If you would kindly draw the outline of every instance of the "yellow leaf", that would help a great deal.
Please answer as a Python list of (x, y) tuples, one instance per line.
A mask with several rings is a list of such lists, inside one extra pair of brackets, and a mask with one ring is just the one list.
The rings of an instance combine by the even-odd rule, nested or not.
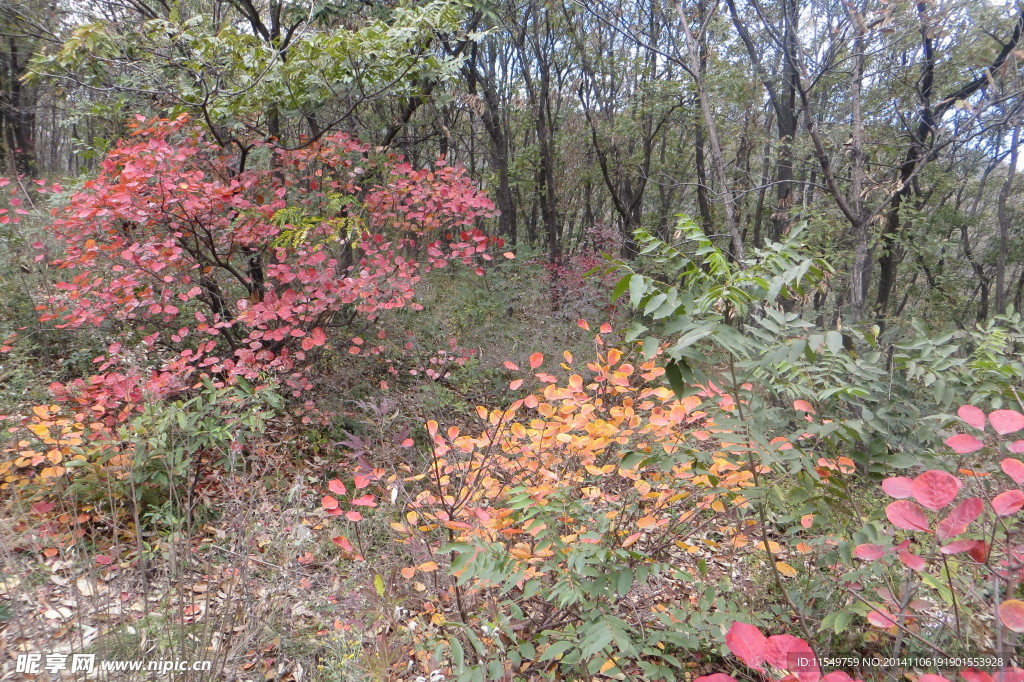
[(797, 570), (790, 565), (784, 562), (779, 561), (774, 564), (779, 573), (786, 577), (793, 577), (798, 574)]
[(599, 673), (604, 673), (613, 668), (616, 667), (616, 662), (614, 658), (605, 661), (599, 669)]
[(420, 564), (417, 568), (421, 571), (428, 573), (437, 571), (439, 567), (437, 563), (432, 561), (430, 561)]

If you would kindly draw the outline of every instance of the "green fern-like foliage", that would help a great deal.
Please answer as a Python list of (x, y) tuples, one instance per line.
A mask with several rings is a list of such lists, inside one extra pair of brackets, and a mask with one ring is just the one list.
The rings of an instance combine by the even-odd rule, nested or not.
[[(651, 321), (659, 324), (661, 334), (679, 337), (669, 350), (669, 357), (680, 360), (688, 355), (687, 350), (703, 338), (718, 339), (722, 349), (738, 357), (749, 355), (757, 350), (740, 332), (751, 320), (763, 318), (767, 309), (781, 309), (783, 300), (801, 298), (814, 290), (831, 270), (825, 260), (807, 255), (801, 247), (802, 226), (796, 226), (786, 240), (754, 251), (746, 261), (737, 262), (718, 246), (687, 216), (681, 215), (675, 230), (678, 241), (671, 245), (645, 229), (634, 233), (641, 251), (656, 274), (641, 274), (622, 262), (617, 266), (626, 273), (613, 292), (615, 299), (628, 292), (630, 305)], [(636, 339), (650, 330), (647, 325), (637, 323), (630, 330), (629, 339)], [(653, 352), (661, 343), (657, 337), (647, 336), (644, 340), (645, 351)]]

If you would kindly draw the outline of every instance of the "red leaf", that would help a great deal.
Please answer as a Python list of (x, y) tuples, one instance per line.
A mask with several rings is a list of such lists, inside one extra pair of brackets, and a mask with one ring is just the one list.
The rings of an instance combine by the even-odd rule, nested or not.
[(1003, 435), (1024, 429), (1024, 415), (1014, 410), (997, 410), (989, 413), (989, 420), (996, 432)]
[(47, 502), (42, 501), (34, 503), (31, 507), (32, 511), (40, 515), (44, 515), (48, 513), (53, 510), (56, 506), (54, 502)]
[(854, 556), (860, 559), (872, 561), (877, 560), (884, 556), (888, 551), (888, 549), (880, 545), (864, 543), (857, 546), (854, 551)]
[(357, 511), (351, 510), (347, 512), (346, 511), (345, 516), (349, 521), (354, 522), (360, 521), (363, 517), (361, 513)]
[(876, 627), (887, 628), (894, 626), (896, 623), (895, 617), (891, 614), (883, 609), (879, 609), (868, 613), (867, 620)]
[(798, 666), (798, 658), (807, 659), (814, 659), (813, 651), (805, 640), (788, 634), (773, 635), (768, 638), (765, 647), (765, 653), (766, 661), (774, 667), (785, 670), (794, 670), (799, 667), (801, 671), (796, 674), (802, 681), (805, 675), (818, 679), (820, 675), (816, 661), (802, 666)]
[(713, 674), (699, 677), (694, 680), (694, 682), (737, 682), (734, 677), (721, 673), (715, 673)]
[(1014, 632), (1020, 633), (1024, 632), (1024, 601), (1015, 599), (1011, 599), (1003, 602), (999, 607), (999, 617), (1003, 624), (1009, 629)]
[(974, 497), (963, 500), (949, 515), (938, 523), (936, 533), (940, 539), (947, 539), (965, 532), (970, 524), (983, 512), (983, 502), (981, 498)]
[(968, 552), (973, 559), (979, 563), (986, 563), (989, 556), (989, 543), (982, 541), (977, 541), (973, 547)]
[(900, 551), (898, 554), (900, 561), (905, 565), (915, 571), (921, 571), (926, 567), (926, 563), (923, 558), (908, 551)]
[(971, 426), (980, 430), (984, 430), (986, 422), (985, 413), (980, 409), (971, 405), (964, 405), (959, 408), (958, 413), (961, 419)]
[(766, 652), (767, 638), (754, 626), (738, 622), (734, 622), (726, 635), (725, 640), (727, 646), (734, 655), (751, 668), (762, 669), (762, 664), (766, 659)]
[(945, 471), (937, 470), (929, 470), (915, 478), (912, 485), (913, 498), (927, 508), (933, 510), (940, 510), (949, 504), (957, 495), (961, 486), (959, 479)]
[(516, 371), (520, 369), (516, 364), (509, 361), (504, 361), (503, 366), (507, 369), (514, 371)]
[(1017, 490), (1010, 490), (997, 495), (992, 501), (992, 506), (998, 516), (1007, 516), (1016, 513), (1024, 504), (1024, 492)]
[(106, 566), (111, 564), (113, 562), (113, 558), (111, 556), (100, 554), (95, 557), (95, 562), (100, 565)]
[(358, 498), (354, 498), (350, 503), (355, 506), (359, 506), (376, 507), (377, 505), (374, 495), (370, 494), (366, 494)]
[(347, 490), (345, 486), (339, 479), (334, 479), (329, 482), (329, 491), (336, 494), (343, 495), (347, 495)]
[(339, 508), (339, 503), (334, 497), (330, 496), (324, 496), (322, 499), (322, 507), (327, 511), (334, 510)]
[(968, 540), (960, 540), (949, 543), (940, 547), (940, 553), (948, 555), (957, 554), (968, 551), (974, 548), (978, 541), (966, 539)]
[(510, 382), (509, 387), (512, 390), (516, 390), (521, 387), (523, 383), (523, 379), (517, 379)]
[(338, 537), (332, 538), (332, 542), (339, 546), (343, 550), (347, 552), (355, 551), (349, 540), (343, 536), (336, 536)]
[(952, 682), (947, 678), (940, 675), (934, 674), (926, 674), (918, 678), (918, 682)]
[(890, 477), (883, 480), (881, 486), (884, 492), (891, 497), (897, 499), (904, 499), (913, 496), (912, 488), (913, 480), (906, 477)]
[(584, 319), (580, 319), (576, 321), (578, 325), (581, 329), (588, 331), (590, 330), (589, 324)]
[(904, 500), (900, 500), (889, 504), (886, 509), (886, 515), (890, 522), (898, 528), (909, 530), (920, 530), (925, 531), (929, 530), (929, 525), (928, 520), (924, 513), (918, 505), (913, 502)]
[(529, 362), (531, 369), (535, 369), (541, 366), (543, 362), (544, 358), (543, 353), (537, 352), (530, 355)]
[(1024, 453), (1024, 440), (1019, 440), (1012, 443), (1007, 444), (1007, 448), (1009, 452), (1017, 454)]
[(974, 452), (984, 447), (982, 442), (972, 435), (968, 434), (958, 434), (946, 439), (945, 444), (959, 454), (966, 454)]
[(961, 671), (960, 674), (966, 682), (992, 682), (992, 677), (988, 673), (972, 668), (968, 668)]
[(1015, 483), (1020, 484), (1024, 483), (1024, 463), (1016, 459), (1010, 458), (1006, 458), (1002, 460), (1001, 465), (1002, 469)]

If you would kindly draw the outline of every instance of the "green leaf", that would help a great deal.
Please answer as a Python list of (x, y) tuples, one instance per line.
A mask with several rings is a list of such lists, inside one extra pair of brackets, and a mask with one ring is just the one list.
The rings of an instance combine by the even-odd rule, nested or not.
[(838, 354), (843, 348), (843, 338), (840, 332), (834, 330), (827, 332), (825, 337), (827, 348), (834, 354)]
[(612, 302), (617, 301), (625, 292), (630, 286), (633, 273), (630, 273), (625, 276), (617, 283), (612, 292)]
[(633, 275), (629, 281), (630, 305), (635, 308), (638, 307), (643, 297), (647, 291), (646, 279), (640, 275)]
[(559, 641), (553, 643), (547, 647), (541, 655), (539, 661), (542, 662), (555, 659), (555, 658), (564, 654), (575, 646), (575, 643), (571, 641)]
[(380, 574), (375, 574), (374, 579), (374, 584), (375, 590), (379, 597), (383, 598), (385, 595), (385, 586), (383, 578)]
[(451, 656), (453, 668), (453, 672), (457, 673), (461, 671), (465, 664), (463, 647), (457, 638), (453, 637), (450, 641)]
[(676, 397), (681, 399), (686, 395), (687, 386), (684, 380), (683, 375), (682, 367), (689, 369), (684, 360), (672, 360), (665, 366), (665, 372), (671, 388)]
[(643, 352), (646, 358), (650, 359), (655, 355), (659, 347), (660, 343), (658, 338), (651, 336), (647, 336), (643, 342)]
[(625, 597), (631, 588), (633, 583), (633, 575), (631, 571), (627, 570), (623, 570), (617, 575), (616, 586), (616, 591), (621, 597)]
[(589, 658), (600, 652), (613, 641), (615, 636), (613, 631), (609, 624), (603, 621), (599, 621), (591, 626), (582, 629), (588, 632), (581, 643), (582, 655), (583, 658)]

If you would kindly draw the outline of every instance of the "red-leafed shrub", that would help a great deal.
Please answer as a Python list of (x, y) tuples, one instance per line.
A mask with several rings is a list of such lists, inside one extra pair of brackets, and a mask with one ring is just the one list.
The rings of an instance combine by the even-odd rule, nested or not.
[[(309, 386), (302, 372), (311, 351), (328, 343), (328, 331), (360, 316), (371, 319), (383, 310), (410, 306), (421, 273), (456, 260), (472, 265), (492, 241), (475, 227), (476, 220), (496, 214), (492, 203), (474, 187), (460, 168), (416, 170), (395, 156), (375, 157), (367, 145), (340, 133), (300, 150), (273, 154), (273, 168), (242, 168), (239, 155), (208, 140), (184, 117), (136, 123), (133, 135), (108, 154), (99, 173), (56, 215), (51, 228), (66, 252), (52, 264), (67, 272), (43, 317), (65, 327), (106, 326), (130, 343), (112, 343), (100, 372), (120, 372), (126, 354), (141, 342), (148, 356), (144, 365), (153, 372), (131, 389), (162, 397), (192, 384), (202, 372), (226, 381), (235, 376), (256, 379), (274, 375), (298, 395)], [(111, 383), (102, 379), (66, 389), (74, 397)]]

